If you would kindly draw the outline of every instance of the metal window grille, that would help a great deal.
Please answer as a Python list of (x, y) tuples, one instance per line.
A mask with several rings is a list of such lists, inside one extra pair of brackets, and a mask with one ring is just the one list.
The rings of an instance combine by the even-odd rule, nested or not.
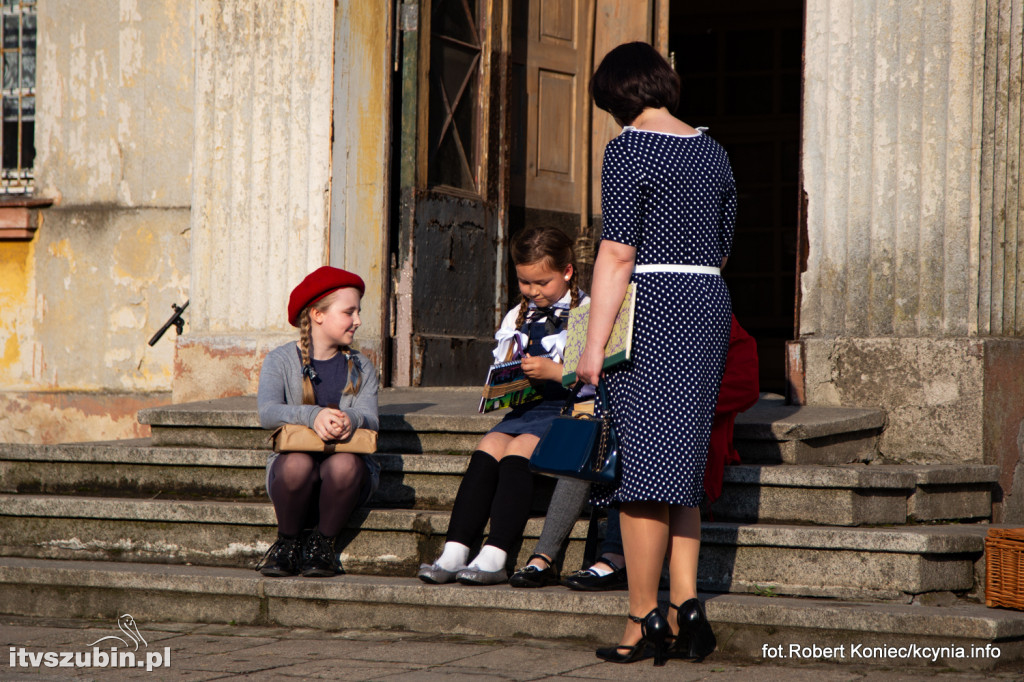
[(2, 73), (2, 134), (0, 138), (0, 158), (3, 162), (0, 177), (0, 194), (31, 194), (33, 186), (35, 99), (36, 54), (36, 0), (2, 0), (2, 58), (0, 62)]

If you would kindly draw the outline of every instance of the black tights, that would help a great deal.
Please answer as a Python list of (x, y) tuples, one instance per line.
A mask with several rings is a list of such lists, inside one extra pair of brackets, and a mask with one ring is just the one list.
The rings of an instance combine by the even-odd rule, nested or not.
[(532, 499), (533, 481), (528, 458), (517, 455), (507, 455), (499, 461), (485, 451), (477, 450), (473, 454), (458, 491), (449, 524), (447, 541), (471, 546), (482, 533), (486, 524), (490, 520), (490, 530), (486, 544), (494, 546), (507, 552), (520, 540), (528, 518)]
[(330, 537), (337, 536), (360, 501), (369, 476), (367, 466), (359, 455), (348, 453), (335, 453), (322, 459), (307, 453), (281, 453), (271, 465), (269, 491), (278, 520), (278, 530), (281, 535), (293, 537), (298, 535), (311, 517), (312, 507), (319, 487), (319, 515), (318, 528), (323, 535)]

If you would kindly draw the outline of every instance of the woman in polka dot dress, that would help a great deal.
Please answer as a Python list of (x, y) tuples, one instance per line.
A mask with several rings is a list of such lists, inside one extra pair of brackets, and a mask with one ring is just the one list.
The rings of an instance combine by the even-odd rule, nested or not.
[[(714, 409), (730, 337), (731, 297), (719, 273), (731, 249), (737, 198), (729, 160), (723, 149), (707, 135), (673, 117), (680, 83), (673, 69), (649, 44), (632, 43), (619, 46), (606, 55), (590, 83), (594, 102), (625, 128), (605, 149), (601, 180), (603, 233), (594, 269), (590, 323), (578, 373), (583, 380), (595, 384), (602, 372), (603, 349), (629, 281), (638, 283), (632, 362), (607, 372), (615, 425), (620, 439), (621, 479), (618, 487), (593, 492), (595, 504), (619, 506), (629, 585), (630, 617), (619, 645), (598, 650), (598, 657), (617, 662), (637, 661), (653, 644), (656, 666), (669, 655), (700, 659), (715, 650), (715, 638), (695, 592), (700, 536), (699, 505)], [(663, 558), (669, 556), (671, 582), (668, 620), (658, 610), (657, 594)]]

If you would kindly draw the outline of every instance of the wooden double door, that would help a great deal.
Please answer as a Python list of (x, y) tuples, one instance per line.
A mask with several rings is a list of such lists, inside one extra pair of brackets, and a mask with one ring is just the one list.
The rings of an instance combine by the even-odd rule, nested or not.
[(518, 294), (507, 255), (508, 238), (525, 225), (552, 224), (576, 238), (585, 275), (599, 227), (599, 166), (603, 146), (618, 130), (604, 112), (593, 112), (586, 89), (596, 59), (621, 41), (646, 38), (668, 54), (682, 78), (683, 93), (677, 115), (692, 125), (706, 126), (732, 157), (740, 198), (736, 246), (725, 273), (739, 320), (759, 340), (762, 389), (784, 391), (784, 343), (793, 338), (801, 221), (799, 177), (803, 0), (732, 0), (712, 6), (680, 0), (410, 0), (402, 4), (395, 84), (395, 128), (400, 128), (395, 163), (392, 246), (391, 383), (398, 385), (473, 385), (481, 382), (496, 325)]
[(401, 30), (396, 87), (396, 124), (401, 130), (397, 169), (397, 219), (392, 235), (392, 383), (396, 385), (471, 385), (480, 383), (489, 360), (494, 331), (510, 301), (507, 239), (527, 222), (554, 219), (575, 235), (590, 177), (587, 170), (589, 159), (587, 79), (590, 71), (594, 0), (424, 0), (404, 3), (398, 19)]

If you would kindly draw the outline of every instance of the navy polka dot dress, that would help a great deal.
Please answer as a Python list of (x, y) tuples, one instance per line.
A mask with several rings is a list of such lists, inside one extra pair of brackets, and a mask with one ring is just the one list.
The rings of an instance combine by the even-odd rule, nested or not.
[[(614, 423), (620, 440), (621, 480), (617, 489), (594, 487), (593, 502), (602, 506), (633, 501), (654, 501), (694, 507), (701, 501), (711, 427), (729, 341), (732, 301), (720, 275), (676, 272), (633, 273), (637, 294), (632, 361), (607, 373)], [(682, 136), (626, 128), (606, 146), (602, 170), (602, 238), (637, 247), (636, 265), (682, 264), (718, 267), (731, 250), (736, 211), (736, 194), (730, 163), (723, 148), (705, 134)]]

